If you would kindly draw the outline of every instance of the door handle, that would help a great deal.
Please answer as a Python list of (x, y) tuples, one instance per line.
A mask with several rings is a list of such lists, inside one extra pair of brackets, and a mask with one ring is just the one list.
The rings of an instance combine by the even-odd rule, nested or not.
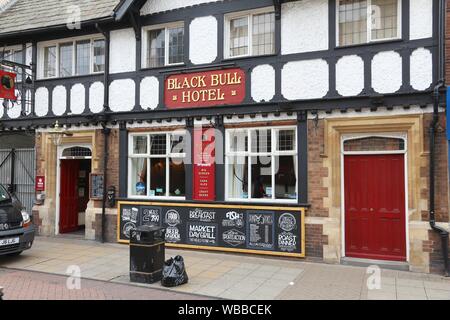
[(374, 208), (370, 208), (370, 212), (374, 212)]

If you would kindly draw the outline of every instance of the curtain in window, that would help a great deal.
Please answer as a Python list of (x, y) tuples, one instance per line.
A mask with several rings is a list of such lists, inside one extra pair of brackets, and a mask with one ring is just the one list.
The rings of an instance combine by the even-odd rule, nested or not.
[(184, 27), (178, 27), (180, 28), (176, 28), (168, 29), (169, 35), (169, 64), (178, 63), (179, 63), (183, 62), (183, 58), (184, 56), (183, 52), (184, 48)]
[(143, 158), (133, 158), (131, 161), (132, 170), (131, 185), (131, 191), (133, 195), (138, 195), (143, 196), (147, 195), (147, 159)]
[[(297, 156), (293, 156), (294, 168), (294, 169), (296, 180), (295, 188), (297, 188), (298, 182), (300, 179), (299, 175), (298, 174), (298, 158)], [(297, 190), (295, 190), (295, 193), (297, 193)]]
[(160, 67), (165, 65), (165, 29), (161, 29), (157, 30), (153, 30), (149, 31), (148, 42), (148, 56), (147, 67)]
[(231, 188), (231, 198), (248, 198), (244, 194), (246, 187), (244, 184), (245, 182), (245, 173), (247, 169), (246, 164), (245, 157), (233, 157), (231, 167), (232, 172), (231, 173), (232, 177), (230, 181), (232, 183)]
[(44, 77), (49, 78), (47, 77), (52, 77), (56, 76), (56, 46), (51, 46), (53, 47), (46, 47), (44, 50)]

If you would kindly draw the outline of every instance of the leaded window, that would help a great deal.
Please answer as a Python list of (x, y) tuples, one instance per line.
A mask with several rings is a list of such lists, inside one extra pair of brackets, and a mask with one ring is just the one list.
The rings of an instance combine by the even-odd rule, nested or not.
[(400, 15), (401, 1), (397, 0), (338, 0), (338, 16), (339, 44), (340, 46), (361, 44), (374, 41), (387, 40), (400, 38)]
[(227, 16), (226, 21), (226, 42), (227, 44), (225, 53), (228, 58), (244, 56), (251, 56), (272, 54), (275, 53), (275, 14), (270, 10), (265, 12), (254, 12), (247, 14), (234, 14)]
[(93, 46), (94, 44), (93, 63), (93, 72), (103, 72), (105, 69), (105, 40), (95, 40)]
[(66, 77), (78, 75), (85, 75), (104, 71), (105, 67), (105, 40), (101, 39), (81, 39), (79, 40), (75, 40), (67, 41), (45, 45), (40, 49), (42, 60), (41, 71), (40, 75), (44, 78), (61, 77)]
[(146, 67), (152, 68), (163, 67), (167, 65), (171, 65), (183, 63), (184, 59), (184, 26), (179, 24), (175, 25), (156, 29), (147, 30), (147, 49), (146, 53), (147, 57)]
[(44, 67), (43, 74), (45, 78), (49, 78), (57, 76), (56, 75), (56, 46), (50, 46), (44, 48)]
[(59, 48), (59, 75), (60, 77), (64, 77), (71, 76), (73, 73), (72, 66), (73, 62), (73, 43), (69, 42), (71, 43), (65, 43), (60, 45)]
[(82, 75), (89, 74), (90, 70), (90, 60), (91, 52), (90, 54), (91, 46), (90, 40), (82, 40), (84, 41), (80, 41), (76, 42), (76, 74), (78, 75)]

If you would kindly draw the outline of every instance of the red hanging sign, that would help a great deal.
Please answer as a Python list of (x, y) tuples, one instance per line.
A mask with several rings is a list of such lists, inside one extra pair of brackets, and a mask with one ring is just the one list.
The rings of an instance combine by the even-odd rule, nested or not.
[(245, 71), (235, 68), (229, 69), (169, 76), (165, 81), (165, 104), (167, 108), (172, 109), (181, 108), (204, 107), (231, 104), (239, 104), (243, 102), (245, 98)]
[(45, 191), (45, 176), (36, 176), (35, 190), (39, 192), (41, 191)]
[(214, 130), (213, 128), (196, 128), (194, 131), (194, 149), (193, 180), (193, 199), (197, 201), (215, 201), (215, 153)]
[(2, 70), (0, 70), (0, 98), (5, 99), (12, 100), (16, 100), (17, 98), (15, 94), (15, 84), (16, 74)]

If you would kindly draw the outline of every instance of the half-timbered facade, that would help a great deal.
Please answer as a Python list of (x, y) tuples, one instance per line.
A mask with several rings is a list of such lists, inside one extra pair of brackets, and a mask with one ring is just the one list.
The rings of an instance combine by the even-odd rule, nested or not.
[[(332, 263), (351, 263), (378, 260), (414, 271), (440, 272), (442, 261), (436, 253), (440, 248), (429, 222), (429, 128), (437, 118), (434, 158), (436, 170), (435, 225), (449, 228), (444, 100), (438, 85), (443, 81), (439, 0), (264, 0), (252, 1), (164, 0), (34, 1), (8, 1), (0, 16), (0, 42), (6, 59), (32, 66), (32, 87), (18, 87), (28, 103), (5, 102), (0, 111), (0, 129), (3, 135), (35, 134), (36, 176), (45, 179), (45, 197), (32, 210), (41, 234), (52, 235), (73, 231), (84, 225), (84, 238), (126, 242), (133, 227), (153, 222), (165, 227), (169, 246), (310, 258)], [(64, 127), (64, 134), (56, 140), (55, 124)]]

